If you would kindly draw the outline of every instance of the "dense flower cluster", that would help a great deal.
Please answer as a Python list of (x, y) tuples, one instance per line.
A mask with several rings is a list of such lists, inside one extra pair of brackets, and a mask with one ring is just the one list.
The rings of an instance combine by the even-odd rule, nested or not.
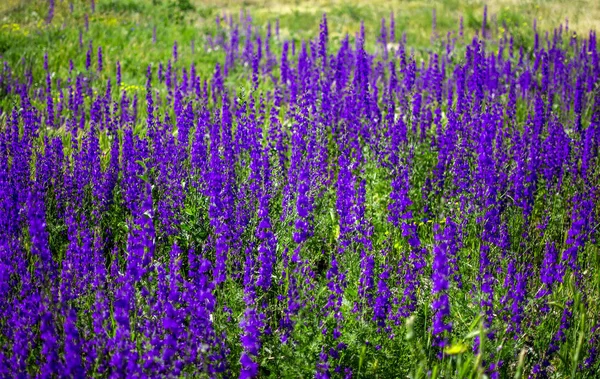
[[(486, 13), (480, 34), (468, 41), (461, 30), (441, 40), (434, 28), (432, 50), (414, 52), (398, 34), (393, 17), (382, 21), (374, 51), (369, 51), (365, 29), (332, 47), (325, 15), (317, 38), (299, 43), (279, 36), (279, 23), (261, 30), (248, 15), (216, 18), (216, 33), (205, 39), (207, 47), (224, 51), (224, 61), (216, 64), (210, 77), (199, 77), (195, 67), (181, 64), (187, 46), (174, 42), (170, 60), (146, 68), (145, 96), (123, 90), (122, 64), (107, 60), (108, 49), (79, 40), (84, 67), (69, 66), (68, 77), (56, 77), (46, 58), (44, 65), (45, 79), (21, 74), (6, 60), (0, 73), (0, 95), (14, 99), (14, 108), (1, 110), (0, 132), (0, 377), (97, 377), (262, 376), (358, 377), (393, 357), (410, 356), (406, 368), (390, 362), (389, 372), (410, 372), (422, 361), (430, 367), (450, 361), (455, 354), (476, 354), (480, 370), (492, 377), (513, 375), (522, 348), (529, 352), (524, 365), (534, 378), (556, 372), (561, 349), (578, 350), (572, 366), (561, 369), (582, 374), (598, 373), (598, 223), (600, 219), (600, 59), (595, 32), (582, 39), (562, 27), (542, 37), (536, 30), (533, 49), (518, 46), (509, 34), (494, 38)], [(441, 366), (447, 377), (460, 375), (456, 365)], [(110, 69), (116, 73), (108, 82), (97, 80)], [(244, 83), (228, 85), (233, 75)], [(420, 340), (420, 350), (407, 347)]]

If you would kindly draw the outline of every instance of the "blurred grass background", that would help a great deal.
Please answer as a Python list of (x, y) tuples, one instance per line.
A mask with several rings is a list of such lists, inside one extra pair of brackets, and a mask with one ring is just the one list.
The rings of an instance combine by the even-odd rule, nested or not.
[[(48, 53), (51, 70), (61, 77), (67, 73), (69, 60), (73, 60), (76, 67), (82, 67), (89, 42), (93, 42), (94, 49), (102, 45), (106, 70), (100, 75), (113, 76), (117, 59), (123, 65), (123, 82), (135, 86), (143, 85), (146, 66), (160, 61), (165, 62), (171, 55), (173, 42), (178, 41), (181, 66), (189, 65), (193, 60), (201, 75), (209, 75), (214, 69), (214, 64), (224, 59), (224, 53), (206, 48), (206, 36), (215, 33), (215, 16), (229, 14), (239, 18), (240, 12), (249, 12), (255, 25), (274, 24), (279, 19), (281, 37), (297, 40), (308, 39), (317, 35), (321, 14), (327, 13), (330, 37), (333, 45), (348, 33), (352, 37), (360, 28), (360, 22), (364, 20), (368, 42), (373, 46), (380, 29), (382, 16), (389, 25), (389, 15), (394, 11), (397, 39), (405, 32), (409, 46), (417, 50), (430, 48), (434, 13), (436, 18), (436, 34), (444, 38), (449, 31), (458, 31), (460, 16), (464, 18), (465, 37), (470, 38), (481, 29), (485, 4), (488, 6), (488, 26), (492, 34), (512, 33), (515, 38), (515, 45), (532, 45), (534, 19), (539, 31), (551, 31), (568, 20), (569, 30), (581, 34), (600, 29), (600, 1), (588, 0), (527, 0), (469, 1), (447, 0), (443, 1), (327, 0), (304, 0), (284, 1), (262, 0), (95, 0), (55, 0), (54, 17), (48, 18), (50, 0), (0, 0), (0, 57), (14, 67), (18, 65), (25, 69), (41, 72), (43, 55)], [(156, 28), (157, 43), (152, 42), (153, 28)], [(89, 21), (89, 30), (85, 26), (86, 16)]]

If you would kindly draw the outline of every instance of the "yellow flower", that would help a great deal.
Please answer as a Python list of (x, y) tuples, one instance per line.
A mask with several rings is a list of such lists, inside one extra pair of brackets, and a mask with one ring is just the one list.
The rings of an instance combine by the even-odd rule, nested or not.
[(448, 355), (456, 355), (464, 353), (467, 350), (467, 346), (461, 343), (458, 343), (444, 348), (444, 353)]

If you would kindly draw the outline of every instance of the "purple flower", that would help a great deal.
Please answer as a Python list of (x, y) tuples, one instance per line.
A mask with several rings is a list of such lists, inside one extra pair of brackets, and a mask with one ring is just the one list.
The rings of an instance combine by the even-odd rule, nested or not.
[(77, 316), (75, 310), (70, 309), (65, 320), (64, 328), (65, 336), (65, 345), (64, 349), (65, 363), (63, 374), (74, 377), (80, 377), (84, 375), (84, 372), (81, 360), (81, 346), (80, 337), (76, 325)]
[(98, 47), (97, 53), (98, 57), (97, 64), (97, 71), (100, 72), (102, 71), (103, 67), (103, 60), (102, 51), (102, 47)]
[(432, 301), (432, 307), (434, 311), (433, 322), (433, 328), (432, 333), (434, 337), (434, 344), (441, 347), (446, 346), (446, 341), (441, 334), (452, 331), (452, 327), (451, 323), (446, 322), (445, 318), (450, 316), (450, 309), (449, 298), (447, 293), (449, 286), (448, 280), (449, 272), (449, 267), (447, 253), (447, 245), (449, 241), (445, 240), (444, 232), (440, 230), (440, 227), (437, 223), (434, 227), (435, 239), (435, 244), (433, 250), (432, 278), (433, 284), (432, 292), (436, 298)]

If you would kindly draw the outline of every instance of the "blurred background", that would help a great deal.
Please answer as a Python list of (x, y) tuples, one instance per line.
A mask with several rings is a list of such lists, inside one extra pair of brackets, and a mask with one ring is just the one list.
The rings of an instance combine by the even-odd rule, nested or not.
[(330, 40), (333, 45), (347, 34), (352, 38), (363, 20), (367, 33), (367, 45), (374, 49), (383, 18), (388, 26), (393, 13), (398, 38), (404, 34), (408, 44), (419, 56), (419, 51), (431, 49), (435, 41), (456, 36), (462, 16), (465, 39), (480, 33), (486, 5), (488, 34), (497, 36), (509, 32), (514, 36), (516, 46), (529, 46), (533, 44), (532, 28), (550, 32), (562, 24), (569, 32), (587, 35), (590, 29), (600, 30), (600, 0), (528, 0), (466, 1), (450, 0), (442, 1), (332, 0), (303, 0), (287, 1), (251, 0), (0, 0), (0, 57), (12, 65), (18, 62), (34, 71), (42, 69), (41, 61), (47, 52), (50, 66), (60, 76), (68, 67), (68, 60), (84, 61), (86, 46), (90, 42), (103, 48), (107, 67), (114, 66), (117, 58), (123, 66), (123, 81), (133, 86), (143, 84), (146, 66), (154, 62), (165, 61), (171, 53), (171, 48), (176, 40), (179, 46), (182, 63), (186, 64), (193, 60), (202, 73), (203, 67), (212, 72), (215, 63), (225, 58), (222, 52), (207, 45), (207, 37), (214, 36), (217, 31), (216, 18), (225, 20), (219, 24), (226, 32), (228, 17), (252, 17), (253, 24), (267, 29), (269, 22), (274, 30), (278, 21), (281, 39), (303, 40), (316, 36), (322, 13), (327, 13)]

